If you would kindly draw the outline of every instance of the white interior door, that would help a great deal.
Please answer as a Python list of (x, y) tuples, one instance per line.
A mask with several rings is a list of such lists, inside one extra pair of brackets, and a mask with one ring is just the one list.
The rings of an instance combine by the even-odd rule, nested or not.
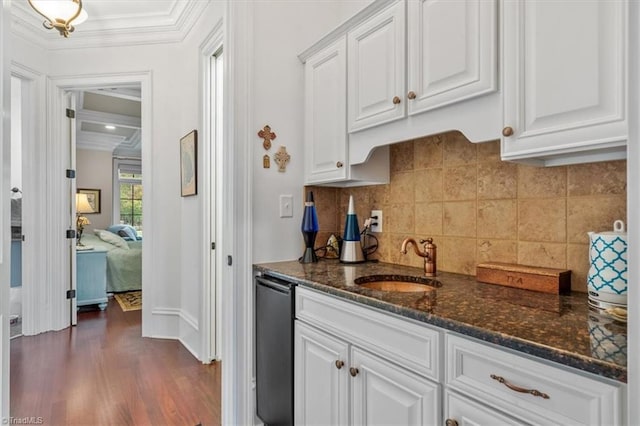
[[(65, 92), (65, 103), (66, 107), (65, 116), (65, 122), (63, 126), (64, 136), (64, 140), (69, 140), (69, 170), (76, 171), (76, 122), (75, 118), (76, 102), (75, 94), (72, 92)], [(77, 325), (77, 298), (75, 294), (77, 290), (76, 277), (76, 238), (68, 238), (70, 258), (69, 267), (70, 268), (69, 275), (70, 278), (69, 289), (72, 295), (69, 297), (70, 309), (70, 325)], [(76, 226), (76, 205), (75, 201), (76, 185), (76, 178), (68, 178), (69, 210), (69, 224), (67, 229), (77, 231)]]

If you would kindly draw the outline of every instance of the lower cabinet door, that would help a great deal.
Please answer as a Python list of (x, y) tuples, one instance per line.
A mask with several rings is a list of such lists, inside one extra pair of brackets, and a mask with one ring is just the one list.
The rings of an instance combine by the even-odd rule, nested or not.
[(524, 423), (515, 420), (489, 407), (454, 393), (446, 390), (444, 394), (445, 402), (445, 423), (447, 426), (451, 425), (466, 426), (491, 426), (514, 425), (520, 425)]
[(348, 425), (348, 405), (349, 401), (348, 388), (348, 343), (298, 321), (295, 321), (295, 335), (294, 384), (294, 417), (296, 425)]
[(440, 425), (440, 408), (439, 385), (417, 375), (356, 347), (351, 347), (351, 353), (349, 371), (351, 378), (351, 393), (353, 424), (358, 425)]

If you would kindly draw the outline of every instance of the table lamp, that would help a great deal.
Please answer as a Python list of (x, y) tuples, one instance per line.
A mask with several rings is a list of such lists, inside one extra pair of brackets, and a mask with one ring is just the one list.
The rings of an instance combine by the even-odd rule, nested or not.
[(94, 213), (94, 211), (88, 200), (87, 194), (76, 193), (76, 206), (77, 222), (76, 220), (78, 238), (77, 236), (77, 246), (83, 246), (81, 239), (84, 227), (85, 226), (91, 224), (88, 218), (81, 215), (88, 213)]

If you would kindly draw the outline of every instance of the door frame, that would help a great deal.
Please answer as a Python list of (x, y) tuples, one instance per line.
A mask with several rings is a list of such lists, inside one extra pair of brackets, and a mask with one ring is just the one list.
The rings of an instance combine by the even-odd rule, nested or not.
[[(84, 90), (116, 85), (140, 85), (142, 94), (142, 129), (152, 129), (152, 105), (151, 72), (138, 72), (136, 73), (101, 74), (86, 74), (58, 77), (48, 77), (47, 82), (47, 153), (47, 194), (38, 194), (48, 198), (49, 214), (47, 220), (47, 270), (50, 271), (48, 288), (40, 289), (56, 296), (51, 298), (52, 314), (47, 330), (59, 330), (69, 326), (70, 308), (64, 296), (70, 280), (70, 270), (64, 265), (70, 265), (69, 252), (66, 247), (67, 241), (63, 236), (70, 200), (65, 191), (67, 187), (66, 178), (61, 171), (69, 167), (69, 160), (66, 156), (63, 123), (59, 118), (59, 111), (64, 110), (64, 94), (72, 90)], [(142, 336), (152, 335), (151, 307), (155, 306), (152, 299), (153, 265), (154, 254), (153, 227), (153, 218), (148, 208), (142, 212), (145, 225), (145, 236), (143, 240), (142, 273), (143, 306), (148, 308), (142, 310)], [(142, 159), (145, 169), (142, 180), (144, 187), (151, 187), (151, 177), (153, 173), (151, 131), (142, 131)], [(143, 195), (143, 205), (153, 205), (153, 191), (145, 191)]]
[[(229, 175), (226, 164), (223, 160), (225, 153), (224, 138), (219, 138), (220, 131), (225, 135), (224, 127), (219, 129), (214, 114), (217, 106), (213, 104), (218, 95), (211, 79), (216, 75), (212, 59), (224, 50), (223, 18), (214, 25), (210, 33), (200, 45), (200, 54), (201, 110), (202, 148), (203, 167), (202, 186), (202, 261), (201, 314), (200, 319), (201, 359), (205, 364), (221, 358), (221, 293), (219, 284), (222, 280), (223, 253), (226, 247), (224, 233), (219, 231), (226, 227), (231, 227), (227, 221), (232, 220), (232, 215), (226, 213), (224, 207), (227, 203), (218, 201), (226, 198), (227, 191), (226, 180)], [(223, 69), (223, 80), (226, 81), (226, 73)], [(211, 247), (215, 243), (216, 248)]]

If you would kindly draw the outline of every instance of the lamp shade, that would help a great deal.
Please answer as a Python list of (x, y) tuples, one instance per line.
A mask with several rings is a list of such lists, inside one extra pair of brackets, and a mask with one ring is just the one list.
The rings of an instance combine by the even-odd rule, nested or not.
[(94, 210), (90, 204), (88, 200), (87, 194), (76, 193), (76, 211), (78, 214), (93, 213), (94, 213)]
[[(78, 25), (84, 22), (88, 18), (88, 14), (82, 7), (81, 2), (72, 0), (30, 0), (31, 6), (38, 12), (45, 17), (51, 22), (59, 21), (73, 23), (73, 25)], [(71, 22), (69, 22), (78, 12), (79, 7), (81, 9), (79, 15)]]

